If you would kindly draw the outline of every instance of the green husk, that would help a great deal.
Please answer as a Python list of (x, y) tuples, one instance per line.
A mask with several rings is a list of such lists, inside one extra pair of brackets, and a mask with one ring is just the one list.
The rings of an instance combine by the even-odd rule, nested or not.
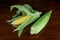
[[(38, 12), (36, 12), (34, 16), (32, 16), (22, 24), (16, 29), (13, 31), (16, 31), (20, 29), (21, 28), (25, 28), (25, 27), (33, 22), (40, 17), (40, 13)], [(36, 14), (37, 14), (37, 15), (36, 16)]]
[[(25, 29), (25, 27), (33, 22), (36, 20), (40, 17), (40, 14), (42, 13), (36, 10), (33, 10), (32, 7), (30, 5), (26, 4), (25, 5), (13, 5), (10, 7), (10, 11), (12, 11), (15, 8), (19, 9), (17, 10), (15, 15), (13, 15), (12, 19), (7, 22), (10, 22), (11, 25), (14, 26), (17, 29), (13, 30), (13, 32), (18, 31), (18, 37), (20, 37), (23, 32), (23, 31)], [(31, 32), (31, 35), (33, 33), (33, 34), (36, 34), (40, 32), (38, 30), (40, 30), (41, 31), (43, 29), (43, 26), (42, 27), (39, 27), (39, 25), (43, 24), (43, 25), (46, 25), (46, 23), (48, 22), (50, 15), (48, 13), (51, 13), (51, 11), (45, 14), (47, 16), (48, 15), (49, 17), (47, 17), (47, 18), (43, 15), (36, 23), (34, 23), (34, 25), (31, 27), (31, 31), (30, 31)], [(28, 16), (31, 16), (28, 19), (26, 19), (26, 21), (23, 23), (19, 25), (13, 25), (13, 24), (11, 24), (11, 22), (13, 22), (14, 20), (21, 18), (24, 16), (28, 15)], [(18, 16), (21, 13), (23, 14), (22, 16)], [(40, 19), (41, 21), (39, 21)], [(36, 26), (38, 26), (37, 28)], [(45, 21), (47, 21), (45, 22)], [(34, 29), (34, 28), (36, 28)], [(45, 19), (46, 18), (46, 19)], [(44, 20), (43, 20), (44, 19)], [(42, 22), (41, 22), (42, 21)], [(41, 22), (41, 23), (40, 22)], [(44, 23), (43, 22), (44, 22)], [(39, 28), (40, 28), (40, 29)], [(37, 31), (37, 32), (36, 32)]]
[[(24, 29), (25, 27), (33, 22), (38, 18), (40, 17), (38, 17), (34, 16), (36, 17), (31, 17), (27, 20), (21, 25), (14, 30), (13, 29), (13, 33), (15, 31), (23, 31), (20, 29)], [(20, 34), (22, 33), (18, 33), (19, 35), (18, 36), (22, 35)]]
[(18, 36), (19, 38), (22, 34), (24, 29), (20, 29), (19, 31), (18, 29)]
[(18, 19), (24, 16), (17, 16), (19, 17), (11, 18), (13, 19), (6, 21), (9, 22), (13, 22), (13, 21)]
[(50, 18), (52, 11), (51, 10), (49, 11), (37, 20), (32, 26), (30, 31), (31, 35), (34, 34), (38, 34), (45, 26), (48, 22)]
[[(25, 27), (33, 22), (40, 17), (41, 12), (37, 11), (32, 9), (32, 7), (26, 4), (24, 5), (13, 5), (10, 7), (10, 11), (14, 10), (13, 9), (13, 8), (17, 8), (18, 10), (17, 9), (15, 16), (14, 14), (12, 18), (14, 19), (11, 19), (10, 23), (11, 22), (12, 22), (17, 19), (19, 18), (18, 16), (22, 11), (23, 16), (22, 14), (22, 17), (27, 15), (31, 16), (23, 23), (19, 25), (11, 25), (17, 28), (14, 30), (13, 31), (13, 32), (18, 31), (18, 36), (22, 36), (21, 35)], [(20, 18), (21, 18), (21, 17), (20, 17)]]
[(30, 12), (34, 13), (36, 11), (34, 10), (33, 10), (31, 6), (26, 4), (23, 6), (28, 9)]

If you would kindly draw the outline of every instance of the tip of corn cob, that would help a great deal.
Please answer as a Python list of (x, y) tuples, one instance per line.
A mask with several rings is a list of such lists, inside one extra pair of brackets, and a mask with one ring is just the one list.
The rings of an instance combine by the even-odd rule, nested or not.
[(34, 33), (30, 31), (30, 34), (33, 35)]
[(38, 34), (37, 31), (33, 30), (35, 31), (31, 30), (30, 33), (31, 35), (36, 34)]

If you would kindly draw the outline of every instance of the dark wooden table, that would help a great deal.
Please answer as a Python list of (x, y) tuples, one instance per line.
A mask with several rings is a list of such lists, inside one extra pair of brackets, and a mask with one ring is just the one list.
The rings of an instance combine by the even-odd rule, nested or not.
[[(23, 0), (19, 1), (11, 1), (13, 0), (9, 1), (3, 1), (5, 0), (1, 1), (0, 2), (1, 6), (0, 4), (0, 40), (60, 40), (60, 3), (52, 1), (48, 2), (49, 1), (38, 1), (40, 0), (27, 1), (28, 0), (22, 1)], [(30, 5), (35, 9), (39, 11), (42, 11), (44, 13), (48, 11), (48, 10), (52, 10), (53, 12), (51, 16), (51, 18), (47, 25), (45, 27), (39, 34), (35, 35), (30, 35), (29, 30), (31, 26), (30, 25), (26, 27), (22, 35), (20, 36), (22, 37), (18, 37), (17, 34), (17, 32), (13, 32), (11, 31), (15, 29), (15, 28), (7, 23), (6, 21), (10, 19), (12, 19), (10, 18), (14, 15), (15, 11), (15, 10), (11, 12), (10, 11), (9, 9), (10, 5), (17, 4), (25, 4), (26, 3)]]

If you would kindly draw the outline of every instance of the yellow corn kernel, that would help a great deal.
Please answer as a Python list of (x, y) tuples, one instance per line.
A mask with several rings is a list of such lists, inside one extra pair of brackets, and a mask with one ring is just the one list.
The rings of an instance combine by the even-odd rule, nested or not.
[(22, 24), (28, 17), (29, 19), (29, 16), (25, 16), (23, 17), (18, 19), (12, 22), (11, 24), (16, 25)]

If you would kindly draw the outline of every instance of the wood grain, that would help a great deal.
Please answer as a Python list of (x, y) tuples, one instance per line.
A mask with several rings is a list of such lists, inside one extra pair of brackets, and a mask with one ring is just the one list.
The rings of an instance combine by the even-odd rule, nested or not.
[[(26, 1), (20, 0), (21, 1), (18, 0), (17, 2), (15, 1), (7, 1), (3, 2), (3, 4), (0, 0), (0, 4), (1, 2), (2, 4), (0, 6), (0, 40), (60, 40), (60, 3), (59, 3), (52, 1), (48, 2), (44, 0), (43, 1), (41, 0), (32, 0), (34, 1), (30, 0), (29, 1), (25, 0)], [(24, 31), (22, 35), (20, 36), (22, 37), (18, 37), (17, 34), (17, 32), (13, 32), (11, 31), (15, 29), (15, 28), (7, 23), (6, 21), (10, 19), (11, 19), (11, 18), (15, 13), (16, 10), (13, 10), (11, 13), (9, 9), (10, 5), (17, 4), (25, 4), (26, 3), (30, 5), (35, 9), (39, 11), (42, 11), (43, 13), (43, 14), (49, 10), (52, 10), (53, 12), (51, 16), (51, 18), (47, 25), (45, 27), (39, 34), (35, 35), (30, 35), (29, 30), (30, 32), (30, 28), (32, 24), (27, 26)], [(3, 1), (4, 1), (5, 0), (3, 0)], [(7, 3), (6, 4), (6, 2), (7, 2)]]

